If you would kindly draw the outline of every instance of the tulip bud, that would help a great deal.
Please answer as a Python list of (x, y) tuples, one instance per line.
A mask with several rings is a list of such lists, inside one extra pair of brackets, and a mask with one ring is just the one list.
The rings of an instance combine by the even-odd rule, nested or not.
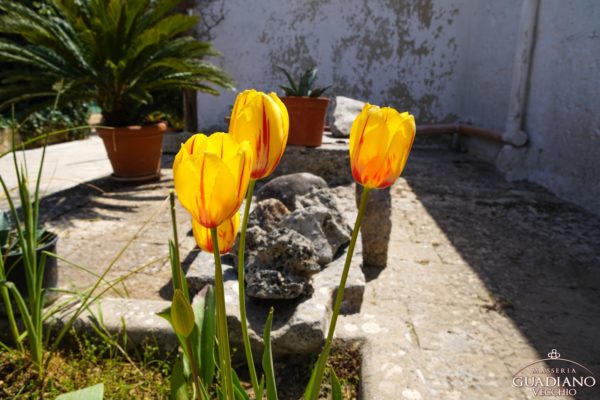
[(177, 334), (186, 337), (190, 335), (195, 325), (195, 319), (193, 310), (189, 302), (185, 297), (183, 293), (180, 289), (176, 289), (172, 302), (171, 309), (171, 321), (174, 329)]

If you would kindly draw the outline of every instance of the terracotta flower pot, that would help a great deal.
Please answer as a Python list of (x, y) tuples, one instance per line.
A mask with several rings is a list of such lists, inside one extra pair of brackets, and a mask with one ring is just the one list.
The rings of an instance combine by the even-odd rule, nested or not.
[(163, 137), (167, 127), (165, 123), (161, 123), (139, 126), (120, 127), (112, 129), (97, 128), (98, 135), (102, 138), (114, 172), (112, 177), (117, 180), (135, 182), (155, 179), (160, 177), (160, 167), (162, 151)]
[(325, 120), (329, 99), (322, 97), (315, 98), (307, 97), (302, 97), (288, 96), (281, 99), (285, 105), (289, 113), (290, 125), (288, 140), (288, 145), (298, 145), (312, 147), (317, 147), (321, 145), (325, 124)]

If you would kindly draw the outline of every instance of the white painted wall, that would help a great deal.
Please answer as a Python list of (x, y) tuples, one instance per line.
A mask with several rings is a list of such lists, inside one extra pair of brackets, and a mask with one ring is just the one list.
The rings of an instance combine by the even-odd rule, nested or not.
[(539, 15), (537, 40), (531, 73), (530, 90), (525, 125), (530, 138), (525, 164), (529, 179), (551, 189), (563, 198), (570, 199), (596, 213), (600, 214), (600, 2), (593, 0), (567, 1), (555, 0), (542, 0)]
[[(411, 111), (420, 123), (461, 120), (485, 127), (504, 130), (507, 118), (522, 0), (308, 0), (288, 1), (200, 0), (203, 6), (218, 12), (222, 5), (226, 17), (211, 33), (213, 45), (224, 54), (217, 62), (236, 80), (238, 89), (252, 88), (277, 91), (284, 78), (274, 67), (278, 65), (298, 70), (315, 65), (319, 67), (318, 84), (333, 84), (330, 95), (343, 95)], [(529, 147), (518, 152), (507, 173), (540, 183), (556, 193), (600, 215), (600, 2), (593, 0), (541, 0), (539, 11), (524, 126), (530, 138)], [(217, 97), (203, 95), (199, 96), (199, 121), (204, 130), (226, 129), (223, 120), (235, 98), (235, 93), (229, 92)], [(489, 143), (471, 140), (470, 151), (494, 162), (501, 147)]]

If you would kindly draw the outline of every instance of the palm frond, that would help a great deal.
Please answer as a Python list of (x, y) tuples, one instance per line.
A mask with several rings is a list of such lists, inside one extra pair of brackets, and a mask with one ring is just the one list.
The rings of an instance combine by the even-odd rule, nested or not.
[(174, 12), (174, 8), (182, 0), (53, 0), (52, 5), (52, 16), (40, 16), (34, 10), (10, 0), (0, 0), (0, 33), (6, 34), (0, 40), (0, 62), (10, 67), (8, 71), (0, 71), (0, 80), (4, 86), (0, 90), (0, 108), (27, 100), (35, 107), (56, 95), (52, 88), (55, 83), (61, 81), (65, 83), (65, 91), (61, 96), (61, 102), (96, 101), (104, 109), (106, 115), (114, 117), (113, 125), (139, 122), (140, 115), (134, 114), (144, 106), (150, 104), (160, 91), (190, 89), (218, 95), (218, 88), (231, 88), (231, 79), (217, 67), (205, 61), (206, 57), (219, 54), (209, 44), (184, 35), (198, 23), (196, 17)]

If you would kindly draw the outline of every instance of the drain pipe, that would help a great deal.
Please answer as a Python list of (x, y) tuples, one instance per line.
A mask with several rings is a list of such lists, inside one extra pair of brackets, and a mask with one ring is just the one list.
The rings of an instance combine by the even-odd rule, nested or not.
[(418, 125), (415, 132), (420, 135), (436, 135), (453, 134), (455, 138), (459, 135), (471, 136), (503, 144), (509, 144), (504, 137), (503, 132), (491, 129), (479, 127), (472, 125), (457, 122), (455, 123), (422, 125)]
[(527, 179), (529, 175), (527, 164), (527, 149), (523, 147), (515, 147), (515, 145), (526, 144), (528, 140), (528, 136), (524, 129), (524, 118), (526, 111), (529, 91), (532, 59), (534, 54), (535, 37), (540, 4), (540, 0), (523, 0), (519, 25), (519, 34), (516, 46), (515, 63), (513, 69), (513, 79), (510, 90), (509, 107), (505, 129), (504, 137), (510, 144), (504, 145), (499, 152), (495, 162), (496, 166), (504, 175), (508, 181)]
[(519, 26), (519, 34), (516, 46), (516, 53), (509, 99), (509, 108), (505, 130), (503, 137), (504, 141), (515, 146), (522, 146), (528, 141), (528, 135), (523, 129), (523, 122), (527, 104), (528, 96), (530, 71), (533, 52), (538, 13), (540, 0), (524, 0), (522, 3)]

